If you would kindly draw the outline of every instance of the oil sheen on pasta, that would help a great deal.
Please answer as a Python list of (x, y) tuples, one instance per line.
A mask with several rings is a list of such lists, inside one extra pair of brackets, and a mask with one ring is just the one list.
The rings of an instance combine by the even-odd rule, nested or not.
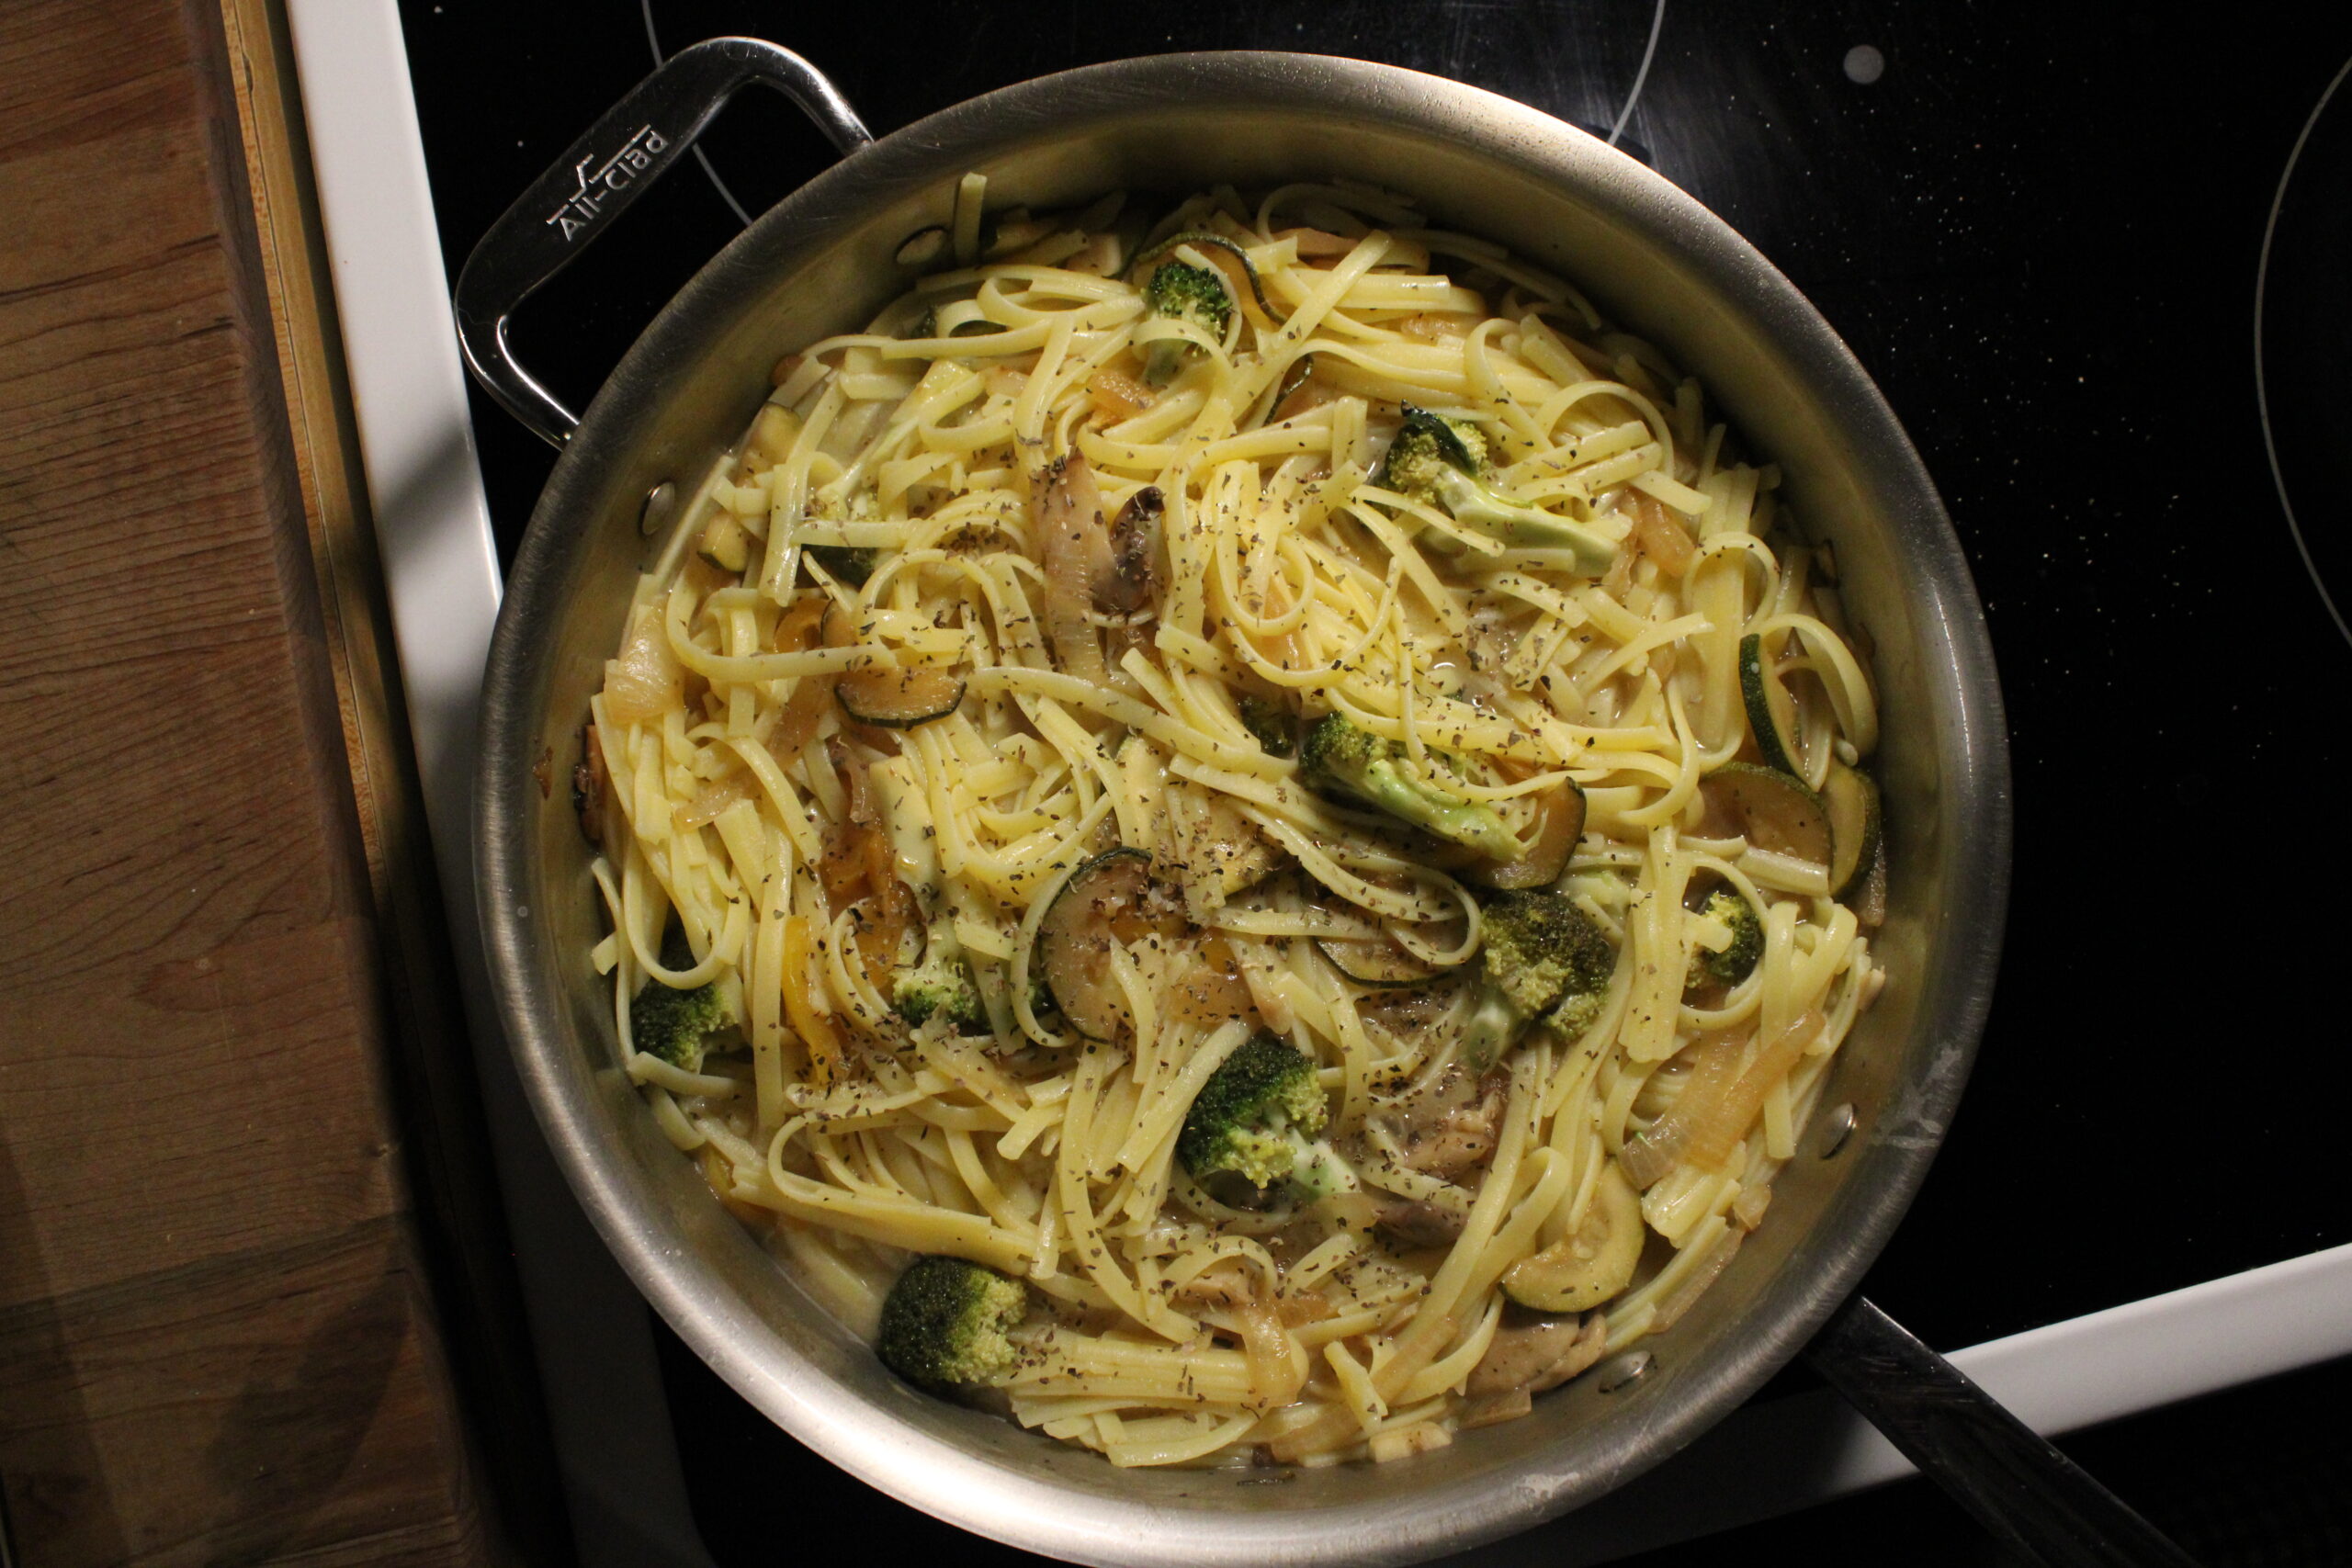
[[(1571, 286), (1373, 189), (1319, 186), (989, 214), (976, 176), (956, 192), (953, 221), (908, 243), (904, 293), (867, 327), (789, 355), (741, 446), (708, 477), (637, 597), (588, 730), (579, 789), (614, 931), (592, 955), (612, 982), (621, 1055), (660, 1124), (714, 1190), (850, 1324), (871, 1337), (892, 1282), (919, 1254), (977, 1260), (1026, 1290), (1012, 1359), (965, 1393), (1122, 1465), (1393, 1459), (1445, 1444), (1677, 1319), (1758, 1224), (1849, 1025), (1881, 984), (1867, 939), (1884, 879), (1868, 761), (1878, 728), (1865, 645), (1839, 610), (1833, 558), (1792, 531), (1772, 468), (1742, 459), (1690, 378), (1600, 319)], [(1311, 1059), (1324, 1103), (1317, 1182), (1204, 1185), (1177, 1155), (1193, 1099), (1233, 1054), (1268, 1036)], [(1464, 1042), (1495, 983), (1481, 953), (1497, 899), (1564, 899), (1604, 940), (1598, 987), (1469, 1061)], [(1392, 776), (1482, 811), (1523, 847), (1515, 859), (1465, 847), (1302, 774), (1302, 736), (1329, 714), (1376, 743)], [(1485, 452), (1460, 473), (1490, 495), (1574, 525), (1585, 554), (1543, 534), (1465, 524), (1464, 494), (1388, 489), (1387, 450), (1410, 410)], [(632, 1037), (662, 1003), (708, 984), (706, 1050), (655, 1055)], [(1141, 852), (1087, 920), (1046, 919), (1072, 875), (1119, 846)], [(1205, 310), (1152, 310), (1145, 291), (1169, 265), (1214, 282)], [(1084, 971), (1087, 1039), (1045, 983), (1057, 962)], [(919, 971), (970, 988), (959, 1003), (907, 1006)]]

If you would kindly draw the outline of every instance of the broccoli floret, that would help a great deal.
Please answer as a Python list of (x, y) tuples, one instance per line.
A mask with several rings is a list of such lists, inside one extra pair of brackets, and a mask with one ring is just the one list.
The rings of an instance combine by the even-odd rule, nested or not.
[(1254, 1208), (1281, 1188), (1306, 1202), (1355, 1187), (1354, 1176), (1343, 1159), (1317, 1136), (1327, 1124), (1328, 1110), (1313, 1061), (1273, 1034), (1262, 1032), (1250, 1037), (1218, 1066), (1194, 1100), (1179, 1136), (1176, 1154), (1188, 1171), (1212, 1194)]
[(1483, 432), (1472, 422), (1449, 419), (1408, 404), (1402, 404), (1403, 422), (1388, 451), (1377, 482), (1384, 488), (1434, 505), (1439, 504), (1439, 487), (1451, 476), (1466, 476), (1475, 479), (1485, 473), (1487, 464), (1487, 445)]
[(1615, 546), (1579, 525), (1500, 494), (1487, 482), (1487, 457), (1485, 435), (1469, 422), (1450, 420), (1410, 405), (1403, 405), (1404, 422), (1389, 449), (1378, 481), (1381, 487), (1446, 512), (1456, 522), (1508, 547), (1573, 551), (1578, 570), (1594, 573), (1606, 571), (1615, 555)]
[(989, 1028), (987, 1013), (966, 953), (949, 919), (942, 916), (929, 927), (923, 957), (917, 966), (901, 972), (895, 979), (892, 995), (893, 1008), (908, 1023), (920, 1025), (943, 1013), (959, 1032), (978, 1032)]
[(1712, 984), (1731, 987), (1740, 984), (1753, 971), (1763, 952), (1764, 935), (1761, 922), (1750, 903), (1728, 886), (1713, 890), (1697, 913), (1723, 921), (1732, 933), (1729, 944), (1719, 953), (1694, 946), (1690, 958), (1685, 988)]
[(1502, 893), (1483, 910), (1485, 968), (1488, 978), (1529, 1018), (1553, 1015), (1568, 1030), (1581, 1030), (1595, 1018), (1615, 964), (1615, 951), (1600, 927), (1565, 893), (1546, 889)]
[(1495, 1062), (1533, 1022), (1545, 1021), (1567, 1036), (1580, 1034), (1598, 1017), (1615, 964), (1615, 952), (1604, 931), (1566, 895), (1550, 889), (1502, 893), (1484, 908), (1481, 993), (1466, 1028), (1460, 1054), (1479, 1071)]
[(1295, 736), (1294, 721), (1287, 708), (1278, 702), (1245, 694), (1238, 699), (1238, 710), (1240, 720), (1266, 754), (1280, 758), (1291, 757), (1295, 749)]
[[(712, 1036), (732, 1021), (715, 980), (689, 989), (677, 989), (650, 978), (630, 1000), (630, 1031), (635, 1048), (686, 1071), (699, 1071)], [(666, 931), (660, 955), (662, 965), (673, 970), (691, 968), (696, 961), (682, 929), (673, 923)]]
[[(1155, 270), (1143, 290), (1146, 306), (1153, 315), (1187, 321), (1215, 338), (1222, 339), (1230, 321), (1234, 304), (1221, 274), (1213, 269), (1170, 261)], [(1146, 350), (1145, 378), (1154, 386), (1164, 385), (1174, 378), (1193, 346), (1182, 339), (1171, 338), (1150, 342)]]
[(1338, 713), (1321, 718), (1307, 730), (1300, 754), (1301, 777), (1313, 790), (1363, 801), (1441, 838), (1505, 862), (1519, 859), (1523, 846), (1491, 807), (1466, 799), (1411, 773), (1404, 747), (1367, 732)]
[(882, 1308), (876, 1347), (883, 1363), (910, 1382), (931, 1386), (986, 1382), (1012, 1367), (1017, 1349), (1008, 1334), (1027, 1309), (1026, 1286), (977, 1263), (955, 1257), (929, 1255), (916, 1258), (894, 1283)]

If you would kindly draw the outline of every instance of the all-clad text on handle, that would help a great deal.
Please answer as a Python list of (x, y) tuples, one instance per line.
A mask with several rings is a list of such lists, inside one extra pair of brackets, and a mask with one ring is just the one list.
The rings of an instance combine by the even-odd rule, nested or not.
[(578, 425), (578, 417), (509, 355), (505, 324), (517, 305), (571, 261), (677, 161), (736, 91), (755, 82), (784, 93), (846, 154), (873, 141), (860, 118), (827, 77), (796, 53), (761, 39), (721, 37), (681, 50), (605, 113), (501, 216), (472, 250), (459, 276), (453, 302), (462, 350), (470, 372), (510, 414), (559, 447)]

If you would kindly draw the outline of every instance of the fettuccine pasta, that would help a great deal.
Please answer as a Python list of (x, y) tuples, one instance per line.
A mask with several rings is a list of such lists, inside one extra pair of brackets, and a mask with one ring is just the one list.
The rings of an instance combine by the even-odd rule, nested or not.
[(1128, 1465), (1397, 1459), (1528, 1410), (1532, 1397), (1679, 1318), (1758, 1224), (1850, 1026), (1883, 982), (1869, 939), (1882, 886), (1868, 649), (1839, 608), (1833, 561), (1790, 525), (1774, 468), (1742, 458), (1690, 378), (1602, 319), (1568, 284), (1373, 189), (1299, 184), (1249, 200), (1222, 188), (1165, 210), (1113, 196), (1076, 214), (988, 213), (975, 176), (946, 225), (909, 241), (907, 289), (866, 327), (789, 355), (743, 441), (705, 480), (639, 592), (591, 716), (577, 787), (613, 929), (592, 959), (611, 978), (620, 1055), (658, 1123), (725, 1202), (899, 1371)]

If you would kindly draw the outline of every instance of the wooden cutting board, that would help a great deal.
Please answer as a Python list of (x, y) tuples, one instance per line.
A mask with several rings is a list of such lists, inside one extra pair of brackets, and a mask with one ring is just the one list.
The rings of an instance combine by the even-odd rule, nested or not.
[(334, 432), (332, 343), (302, 263), (302, 205), (279, 182), (298, 164), (300, 122), (281, 96), (282, 25), (255, 0), (11, 0), (0, 8), (0, 1477), (17, 1563), (486, 1562), (514, 1556), (512, 1514), (484, 1480), (514, 1461), (481, 1413), (520, 1396), (458, 1375), (471, 1355), (464, 1250), (420, 1191), (453, 1160), (428, 1100), (450, 1087), (443, 976), (388, 935), (432, 902), (402, 813), (411, 811), (349, 499), (348, 442)]

